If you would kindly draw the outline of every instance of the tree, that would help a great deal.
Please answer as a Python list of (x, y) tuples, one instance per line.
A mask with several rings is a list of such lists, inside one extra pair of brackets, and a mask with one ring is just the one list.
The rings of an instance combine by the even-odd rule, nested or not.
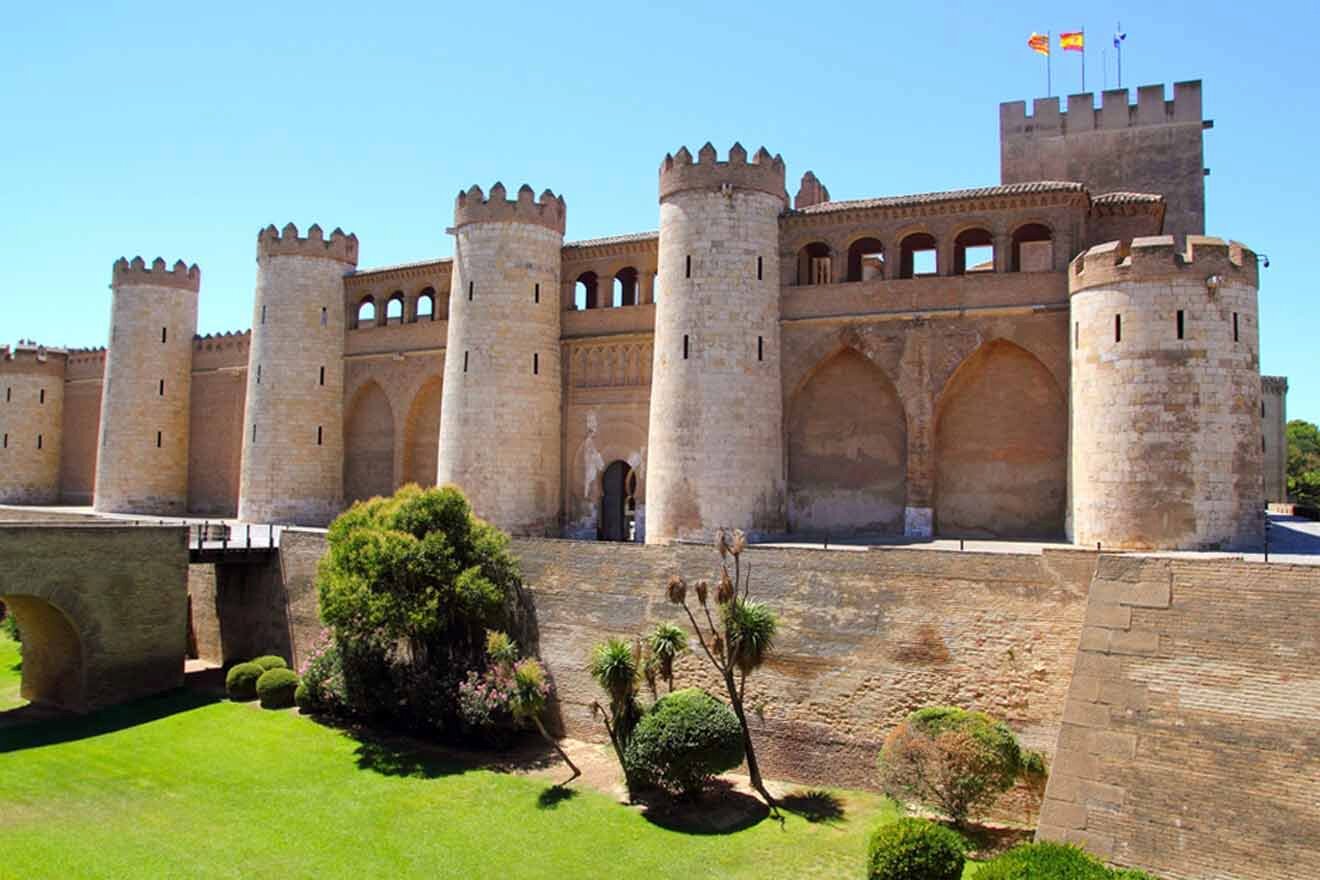
[(1315, 424), (1301, 420), (1291, 420), (1286, 425), (1287, 445), (1287, 477), (1289, 497), (1296, 503), (1312, 506), (1320, 506), (1320, 429)]
[[(749, 674), (762, 665), (771, 650), (778, 625), (777, 618), (769, 608), (750, 599), (750, 564), (744, 574), (741, 558), (747, 543), (743, 531), (735, 530), (730, 537), (722, 527), (716, 534), (716, 545), (720, 558), (720, 578), (715, 598), (720, 618), (718, 627), (713, 619), (708, 602), (709, 585), (705, 581), (697, 582), (694, 590), (707, 627), (704, 632), (687, 600), (688, 586), (685, 580), (677, 575), (670, 578), (666, 589), (669, 602), (683, 607), (704, 654), (714, 666), (724, 682), (731, 706), (742, 730), (745, 756), (751, 784), (770, 808), (777, 813), (776, 801), (764, 785), (755, 754), (744, 704), (746, 681)], [(733, 563), (733, 573), (729, 569), (730, 557)]]
[(589, 673), (609, 698), (609, 707), (602, 707), (599, 702), (592, 702), (592, 714), (600, 714), (604, 722), (616, 757), (625, 776), (625, 782), (631, 792), (635, 783), (625, 758), (626, 752), (632, 733), (644, 712), (637, 701), (638, 653), (635, 647), (617, 638), (611, 638), (593, 649), (589, 667)]
[(674, 689), (673, 669), (676, 658), (688, 649), (686, 633), (678, 625), (668, 622), (661, 622), (645, 637), (646, 655), (644, 670), (654, 698), (656, 688), (655, 681), (657, 676), (666, 682), (668, 692), (672, 693)]
[(1043, 760), (1035, 753), (1023, 752), (1009, 727), (985, 714), (946, 706), (921, 708), (908, 716), (886, 738), (879, 761), (881, 783), (884, 791), (899, 800), (913, 799), (945, 813), (957, 825), (964, 828), (969, 818), (988, 807), (1020, 778), (1030, 779), (1044, 774)]

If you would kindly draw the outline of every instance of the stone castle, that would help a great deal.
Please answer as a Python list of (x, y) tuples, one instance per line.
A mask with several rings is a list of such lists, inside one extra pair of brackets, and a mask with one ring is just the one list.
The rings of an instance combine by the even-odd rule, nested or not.
[(92, 504), (96, 510), (321, 525), (350, 503), (413, 482), (461, 485), (479, 514), (517, 534), (665, 543), (702, 538), (722, 524), (762, 535), (1068, 538), (1079, 544), (1137, 548), (1215, 548), (1256, 544), (1266, 500), (1283, 500), (1285, 380), (1259, 376), (1258, 256), (1244, 245), (1205, 236), (1202, 85), (1184, 81), (1168, 100), (1162, 87), (1088, 94), (1000, 105), (1001, 184), (977, 189), (839, 201), (808, 171), (790, 202), (783, 159), (735, 144), (722, 160), (712, 146), (665, 156), (659, 171), (660, 231), (565, 243), (566, 201), (550, 191), (470, 188), (455, 200), (454, 258), (358, 270), (358, 238), (338, 230), (265, 227), (259, 234), (251, 331), (197, 337), (198, 267), (121, 259), (113, 265), (110, 345), (102, 350), (65, 350), (21, 343), (0, 357), (0, 502)]

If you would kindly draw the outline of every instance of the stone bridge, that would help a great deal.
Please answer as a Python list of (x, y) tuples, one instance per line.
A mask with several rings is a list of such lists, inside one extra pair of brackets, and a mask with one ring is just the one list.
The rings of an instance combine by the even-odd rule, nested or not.
[(101, 525), (0, 525), (0, 599), (15, 615), (23, 635), (22, 696), (31, 701), (82, 712), (181, 686), (187, 645), (189, 556), (186, 526), (160, 527)]

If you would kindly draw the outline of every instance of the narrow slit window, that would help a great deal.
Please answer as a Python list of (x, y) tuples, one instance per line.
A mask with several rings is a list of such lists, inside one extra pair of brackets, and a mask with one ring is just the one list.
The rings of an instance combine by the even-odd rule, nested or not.
[(1116, 314), (1115, 317), (1114, 327), (1115, 331), (1115, 343), (1121, 342), (1122, 332), (1121, 315)]
[(690, 254), (685, 257), (685, 278), (691, 278), (692, 263), (692, 259)]
[(256, 384), (260, 385), (262, 377), (262, 366), (258, 363), (256, 370)]
[(45, 388), (39, 390), (39, 404), (44, 404), (45, 398)]
[(1075, 349), (1080, 348), (1080, 322), (1075, 322), (1074, 329), (1074, 345)]
[(325, 366), (320, 366), (319, 371), (319, 376), (318, 383), (321, 387), (325, 385)]
[(10, 402), (12, 399), (12, 386), (6, 388), (6, 402)]
[(1262, 453), (1266, 452), (1266, 439), (1262, 435), (1261, 446)]
[(167, 328), (162, 326), (161, 339), (161, 343), (166, 343), (167, 339)]
[(322, 307), (321, 309), (320, 322), (321, 326), (325, 327), (328, 323), (328, 307)]
[(683, 339), (683, 357), (685, 360), (689, 358), (689, 336), (686, 334), (684, 334)]
[(316, 442), (318, 446), (323, 446), (323, 426), (318, 425), (317, 430), (317, 438)]
[(540, 287), (539, 283), (534, 285), (534, 303), (539, 304), (540, 298)]
[(252, 425), (251, 440), (255, 444), (257, 437), (257, 427), (255, 423)]
[(757, 280), (763, 280), (763, 257), (759, 256), (757, 258)]
[(1266, 415), (1266, 409), (1264, 399), (1261, 402), (1261, 416), (1263, 419)]
[(758, 361), (763, 361), (764, 347), (763, 340), (763, 336), (758, 336), (757, 353)]
[(156, 448), (162, 448), (162, 441), (163, 439), (161, 431), (157, 431), (156, 436)]
[(7, 449), (8, 445), (8, 433), (3, 434), (3, 448)]
[(473, 300), (474, 292), (474, 282), (469, 281), (468, 290), (468, 300), (471, 301)]
[(469, 351), (464, 351), (463, 369), (464, 373), (468, 372), (469, 366)]
[(37, 449), (39, 450), (43, 448), (43, 435), (38, 433), (37, 438)]
[(260, 318), (260, 323), (262, 324), (266, 323), (266, 316), (267, 306), (262, 304)]
[(1185, 325), (1184, 310), (1177, 310), (1176, 317), (1176, 325), (1177, 337), (1180, 341), (1185, 338)]
[(162, 378), (158, 383), (158, 395), (163, 397), (164, 393), (164, 389), (165, 383)]
[(533, 353), (533, 375), (539, 375), (539, 353)]
[(1237, 312), (1233, 312), (1233, 338), (1235, 342), (1240, 341), (1239, 328), (1239, 317)]

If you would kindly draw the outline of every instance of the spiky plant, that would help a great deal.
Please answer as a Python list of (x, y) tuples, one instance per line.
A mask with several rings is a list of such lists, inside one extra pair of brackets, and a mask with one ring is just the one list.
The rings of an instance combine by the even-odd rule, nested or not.
[(639, 653), (634, 646), (621, 639), (611, 638), (593, 649), (588, 669), (589, 673), (609, 698), (608, 710), (597, 702), (592, 705), (593, 713), (599, 713), (604, 721), (613, 748), (631, 791), (632, 781), (623, 757), (631, 735), (642, 714), (642, 710), (637, 701), (637, 684), (639, 676)]
[(665, 680), (669, 693), (674, 691), (673, 669), (676, 657), (687, 650), (687, 636), (682, 628), (672, 622), (662, 622), (645, 638), (650, 655), (654, 660), (658, 673)]
[(562, 785), (572, 781), (582, 774), (554, 737), (549, 734), (541, 720), (548, 698), (549, 686), (544, 669), (536, 659), (525, 658), (512, 665), (513, 693), (510, 705), (511, 713), (516, 720), (528, 720), (532, 722), (540, 734), (558, 753), (573, 773)]

